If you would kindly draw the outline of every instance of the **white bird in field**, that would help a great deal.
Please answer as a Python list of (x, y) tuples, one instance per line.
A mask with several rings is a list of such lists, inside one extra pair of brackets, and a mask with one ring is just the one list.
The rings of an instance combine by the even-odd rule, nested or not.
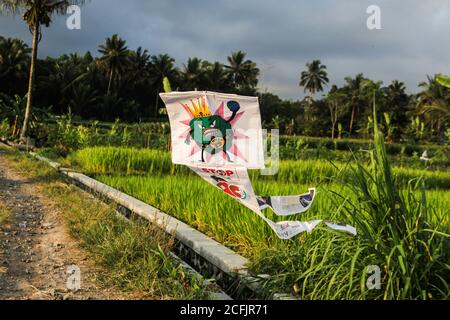
[(427, 161), (432, 160), (428, 157), (427, 150), (425, 150), (420, 158), (420, 160)]

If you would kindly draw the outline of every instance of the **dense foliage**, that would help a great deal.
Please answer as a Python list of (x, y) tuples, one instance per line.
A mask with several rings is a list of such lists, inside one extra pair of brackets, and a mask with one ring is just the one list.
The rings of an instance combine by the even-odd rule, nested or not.
[[(56, 116), (71, 112), (77, 119), (92, 119), (111, 122), (118, 118), (126, 122), (143, 122), (156, 119), (165, 120), (163, 105), (158, 96), (163, 90), (163, 79), (167, 78), (173, 90), (208, 90), (259, 96), (264, 125), (269, 128), (278, 128), (286, 135), (328, 136), (334, 138), (371, 138), (373, 123), (370, 105), (370, 93), (376, 90), (380, 117), (379, 122), (388, 142), (430, 142), (441, 143), (447, 141), (450, 134), (448, 127), (449, 123), (450, 89), (440, 85), (432, 76), (420, 84), (422, 91), (417, 94), (408, 94), (403, 83), (396, 80), (386, 86), (379, 82), (368, 79), (362, 74), (346, 78), (343, 87), (331, 86), (329, 92), (321, 98), (315, 97), (328, 86), (326, 67), (318, 60), (311, 61), (300, 75), (300, 83), (307, 95), (303, 100), (295, 101), (284, 100), (270, 92), (258, 92), (259, 70), (255, 62), (246, 58), (246, 54), (242, 51), (232, 52), (225, 62), (212, 62), (193, 57), (180, 66), (176, 66), (175, 60), (167, 54), (151, 54), (143, 48), (129, 49), (125, 40), (114, 34), (98, 47), (98, 55), (88, 52), (84, 54), (75, 53), (38, 60), (36, 74), (34, 106), (49, 108)], [(12, 111), (16, 94), (24, 101), (27, 90), (27, 82), (30, 59), (30, 49), (22, 40), (0, 37), (0, 117), (8, 117), (11, 128), (16, 122), (16, 127), (20, 126), (20, 110)]]

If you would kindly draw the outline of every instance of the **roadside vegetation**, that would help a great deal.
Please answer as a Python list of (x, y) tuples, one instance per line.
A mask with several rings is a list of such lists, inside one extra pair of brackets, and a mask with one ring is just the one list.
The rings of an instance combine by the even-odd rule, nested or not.
[(133, 219), (128, 222), (111, 207), (104, 204), (66, 182), (62, 176), (51, 168), (33, 159), (18, 153), (8, 153), (8, 157), (16, 169), (30, 178), (39, 180), (45, 195), (52, 199), (66, 221), (72, 235), (76, 238), (81, 240), (83, 245), (97, 262), (105, 268), (105, 272), (99, 277), (103, 285), (116, 287), (122, 290), (134, 292), (147, 299), (204, 299), (208, 297), (207, 290), (195, 278), (185, 273), (184, 269), (176, 264), (168, 255), (173, 243), (173, 237), (154, 227), (140, 220)]

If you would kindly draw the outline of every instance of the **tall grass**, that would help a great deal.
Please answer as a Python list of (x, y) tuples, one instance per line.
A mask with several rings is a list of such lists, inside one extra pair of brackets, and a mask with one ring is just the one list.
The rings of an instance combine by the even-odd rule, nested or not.
[[(352, 240), (345, 237), (316, 233), (306, 239), (302, 246), (291, 246), (289, 250), (269, 249), (253, 260), (253, 268), (259, 272), (278, 271), (266, 284), (270, 287), (289, 286), (304, 298), (317, 299), (448, 299), (450, 295), (450, 240), (448, 219), (449, 207), (445, 207), (441, 213), (428, 203), (422, 179), (411, 180), (403, 190), (399, 188), (388, 160), (383, 135), (379, 132), (375, 121), (375, 148), (371, 154), (371, 162), (368, 168), (360, 164), (352, 168), (345, 182), (349, 192), (341, 194), (331, 191), (335, 199), (340, 199), (340, 214), (352, 219), (359, 232), (359, 236)], [(375, 265), (380, 268), (382, 277), (380, 290), (368, 290), (366, 286), (368, 265)]]
[[(428, 206), (422, 179), (412, 180), (408, 183), (406, 191), (399, 189), (397, 185), (388, 159), (383, 135), (378, 131), (375, 113), (374, 117), (375, 143), (375, 149), (372, 153), (371, 167), (368, 169), (359, 164), (349, 177), (347, 185), (353, 194), (358, 195), (358, 201), (344, 206), (344, 211), (353, 216), (356, 226), (360, 231), (361, 237), (367, 245), (366, 249), (375, 259), (380, 261), (384, 269), (383, 288), (383, 299), (425, 299), (439, 297), (443, 298), (449, 297), (450, 267), (450, 258), (449, 225), (442, 225), (443, 217), (436, 217), (434, 212)], [(414, 191), (418, 189), (422, 190), (419, 195)], [(431, 223), (436, 219), (441, 220), (436, 223)]]

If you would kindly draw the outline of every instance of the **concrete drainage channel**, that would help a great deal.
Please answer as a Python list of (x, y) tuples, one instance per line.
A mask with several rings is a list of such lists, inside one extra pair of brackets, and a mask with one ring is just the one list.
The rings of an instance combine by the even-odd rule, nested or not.
[(31, 156), (46, 163), (68, 177), (75, 185), (99, 198), (103, 201), (116, 204), (118, 211), (126, 216), (135, 215), (144, 219), (175, 236), (176, 240), (171, 256), (176, 262), (181, 264), (188, 272), (204, 279), (211, 279), (215, 281), (204, 280), (208, 287), (212, 288), (214, 298), (223, 300), (230, 299), (259, 299), (292, 300), (297, 298), (290, 295), (269, 293), (261, 287), (261, 279), (264, 275), (257, 278), (250, 276), (246, 267), (248, 260), (235, 252), (186, 224), (167, 214), (141, 201), (87, 176), (62, 167), (59, 163), (52, 161), (33, 152), (28, 152)]

